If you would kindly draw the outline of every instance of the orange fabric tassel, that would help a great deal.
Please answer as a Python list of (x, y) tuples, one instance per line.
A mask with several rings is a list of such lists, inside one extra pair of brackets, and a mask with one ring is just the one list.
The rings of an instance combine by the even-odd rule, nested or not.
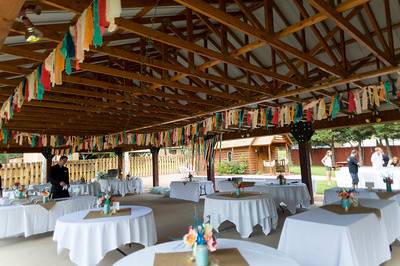
[(91, 7), (90, 6), (87, 10), (87, 12), (85, 22), (85, 33), (83, 45), (83, 49), (85, 50), (89, 50), (89, 46), (92, 44), (94, 31), (93, 24), (93, 12)]
[(57, 47), (55, 51), (55, 65), (54, 69), (55, 79), (55, 84), (57, 85), (61, 85), (62, 83), (62, 74), (65, 68), (65, 59), (62, 53), (61, 52), (61, 47), (62, 43), (60, 43)]

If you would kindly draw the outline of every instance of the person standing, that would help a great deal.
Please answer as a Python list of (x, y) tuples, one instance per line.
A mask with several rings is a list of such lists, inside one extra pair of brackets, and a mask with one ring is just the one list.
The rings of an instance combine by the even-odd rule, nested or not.
[(69, 184), (69, 175), (68, 168), (64, 166), (66, 164), (68, 160), (67, 156), (61, 156), (60, 159), (57, 164), (53, 165), (50, 170), (49, 180), (52, 185), (51, 188), (51, 198), (63, 198), (70, 197), (68, 190)]
[(388, 155), (380, 148), (382, 156), (383, 163), (383, 167), (387, 167), (390, 159)]
[(356, 158), (357, 152), (356, 150), (352, 150), (350, 155), (347, 160), (349, 172), (352, 179), (352, 184), (354, 189), (358, 187), (359, 180), (358, 175), (359, 162), (358, 161)]
[(382, 149), (378, 147), (376, 147), (374, 152), (371, 157), (371, 163), (374, 168), (382, 168), (384, 164), (383, 156), (382, 153)]
[(332, 158), (332, 151), (330, 150), (329, 149), (326, 153), (326, 154), (322, 159), (321, 161), (324, 166), (325, 166), (327, 179), (328, 179), (328, 185), (331, 185), (331, 179), (333, 167)]

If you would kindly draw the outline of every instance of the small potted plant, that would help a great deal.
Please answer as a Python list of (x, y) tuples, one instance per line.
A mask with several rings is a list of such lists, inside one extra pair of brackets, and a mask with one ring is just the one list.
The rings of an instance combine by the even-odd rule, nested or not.
[(209, 252), (214, 252), (216, 249), (217, 243), (215, 238), (213, 234), (213, 230), (212, 226), (208, 223), (203, 224), (196, 226), (190, 226), (189, 231), (183, 238), (185, 245), (191, 247), (193, 252), (193, 258), (196, 262), (196, 266), (209, 266)]

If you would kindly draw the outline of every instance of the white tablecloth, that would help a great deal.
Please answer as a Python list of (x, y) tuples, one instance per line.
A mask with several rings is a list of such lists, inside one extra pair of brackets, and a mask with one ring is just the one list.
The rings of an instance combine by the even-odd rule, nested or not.
[[(302, 265), (313, 266), (318, 266), (322, 265), (327, 266), (374, 266), (379, 265), (391, 258), (389, 247), (388, 230), (386, 226), (385, 219), (386, 214), (392, 207), (387, 208), (389, 209), (383, 211), (381, 220), (374, 214), (366, 214), (340, 215), (320, 208), (316, 208), (309, 211), (286, 218), (280, 239), (278, 249), (284, 252), (292, 257)], [(384, 203), (363, 203), (367, 206), (371, 204), (375, 206), (380, 205), (384, 209), (394, 203), (390, 201), (385, 201), (389, 204), (383, 207)]]
[(69, 191), (70, 195), (73, 196), (87, 195), (98, 196), (98, 195), (100, 191), (100, 185), (98, 182), (95, 182), (91, 183), (87, 183), (83, 184), (75, 183), (70, 184)]
[[(381, 189), (386, 189), (386, 185), (383, 181), (383, 175), (390, 173), (393, 175), (394, 182), (392, 185), (392, 189), (400, 189), (400, 167), (385, 167), (381, 168), (367, 167), (360, 167), (358, 175), (359, 181), (358, 188), (366, 188), (365, 182), (374, 182), (374, 188)], [(352, 187), (352, 180), (348, 171), (348, 167), (342, 167), (336, 174), (337, 187)]]
[(96, 198), (92, 196), (80, 196), (82, 197), (71, 198), (67, 200), (58, 201), (53, 208), (49, 210), (49, 211), (39, 205), (26, 205), (4, 206), (0, 206), (0, 238), (12, 237), (14, 236), (23, 235), (27, 237), (31, 235), (38, 234), (54, 230), (57, 219), (63, 215), (74, 212), (91, 208), (96, 204)]
[(170, 198), (174, 198), (179, 199), (191, 201), (198, 202), (201, 194), (210, 194), (214, 193), (213, 183), (210, 181), (194, 181), (190, 182), (178, 181), (174, 181), (170, 183)]
[(137, 178), (135, 179), (130, 180), (108, 179), (100, 179), (99, 182), (101, 187), (101, 191), (104, 192), (108, 191), (109, 188), (111, 188), (112, 194), (115, 195), (119, 195), (124, 196), (128, 193), (131, 192), (142, 193), (144, 192), (143, 183), (141, 179)]
[[(342, 189), (337, 187), (335, 188), (328, 189), (324, 191), (324, 205), (333, 203), (334, 202), (338, 201), (337, 192), (341, 190)], [(366, 189), (356, 189), (358, 199), (359, 198), (360, 198), (380, 199), (376, 193), (377, 190), (369, 191)], [(400, 194), (397, 194), (392, 197), (388, 199), (390, 200), (394, 200), (398, 202), (400, 205)], [(346, 188), (349, 189), (351, 188)]]
[(113, 216), (108, 218), (86, 219), (82, 219), (87, 215), (88, 210), (66, 215), (58, 219), (52, 240), (57, 241), (57, 249), (59, 254), (64, 249), (70, 249), (69, 256), (71, 261), (78, 265), (95, 265), (100, 262), (107, 252), (114, 250), (122, 245), (132, 243), (139, 243), (147, 247), (153, 245), (157, 242), (157, 237), (155, 223), (153, 213), (151, 209), (147, 207), (137, 206), (121, 206), (121, 208), (131, 208), (132, 212), (130, 216)]
[[(229, 239), (217, 239), (218, 245), (218, 249), (237, 248), (243, 257), (250, 266), (263, 266), (267, 265), (280, 266), (301, 266), (296, 262), (285, 254), (267, 246), (246, 241)], [(184, 246), (183, 241), (173, 241), (158, 245), (135, 252), (124, 258), (116, 262), (113, 266), (129, 266), (136, 265), (137, 262), (140, 262), (140, 266), (153, 266), (155, 253), (179, 252), (182, 251), (190, 251), (190, 249)]]
[(210, 223), (218, 232), (218, 227), (225, 221), (227, 220), (235, 224), (237, 230), (240, 234), (242, 238), (248, 238), (253, 231), (253, 226), (260, 224), (264, 232), (267, 236), (271, 230), (276, 228), (278, 220), (278, 216), (275, 204), (273, 198), (268, 194), (261, 194), (249, 197), (235, 199), (230, 197), (220, 196), (218, 192), (207, 196), (206, 195), (204, 207), (204, 221), (210, 221)]
[(264, 193), (269, 193), (273, 198), (275, 202), (276, 206), (278, 206), (282, 203), (284, 203), (292, 214), (295, 214), (297, 206), (301, 205), (304, 208), (309, 208), (310, 204), (310, 195), (307, 188), (305, 184), (301, 183), (292, 183), (294, 184), (278, 185), (280, 184), (268, 185), (257, 185), (253, 187), (248, 188), (249, 191), (254, 191)]

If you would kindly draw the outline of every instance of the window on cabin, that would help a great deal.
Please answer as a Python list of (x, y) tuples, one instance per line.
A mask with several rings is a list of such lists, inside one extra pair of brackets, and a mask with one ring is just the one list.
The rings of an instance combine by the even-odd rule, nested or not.
[(227, 158), (229, 162), (232, 161), (232, 152), (230, 151), (228, 152), (227, 153)]

